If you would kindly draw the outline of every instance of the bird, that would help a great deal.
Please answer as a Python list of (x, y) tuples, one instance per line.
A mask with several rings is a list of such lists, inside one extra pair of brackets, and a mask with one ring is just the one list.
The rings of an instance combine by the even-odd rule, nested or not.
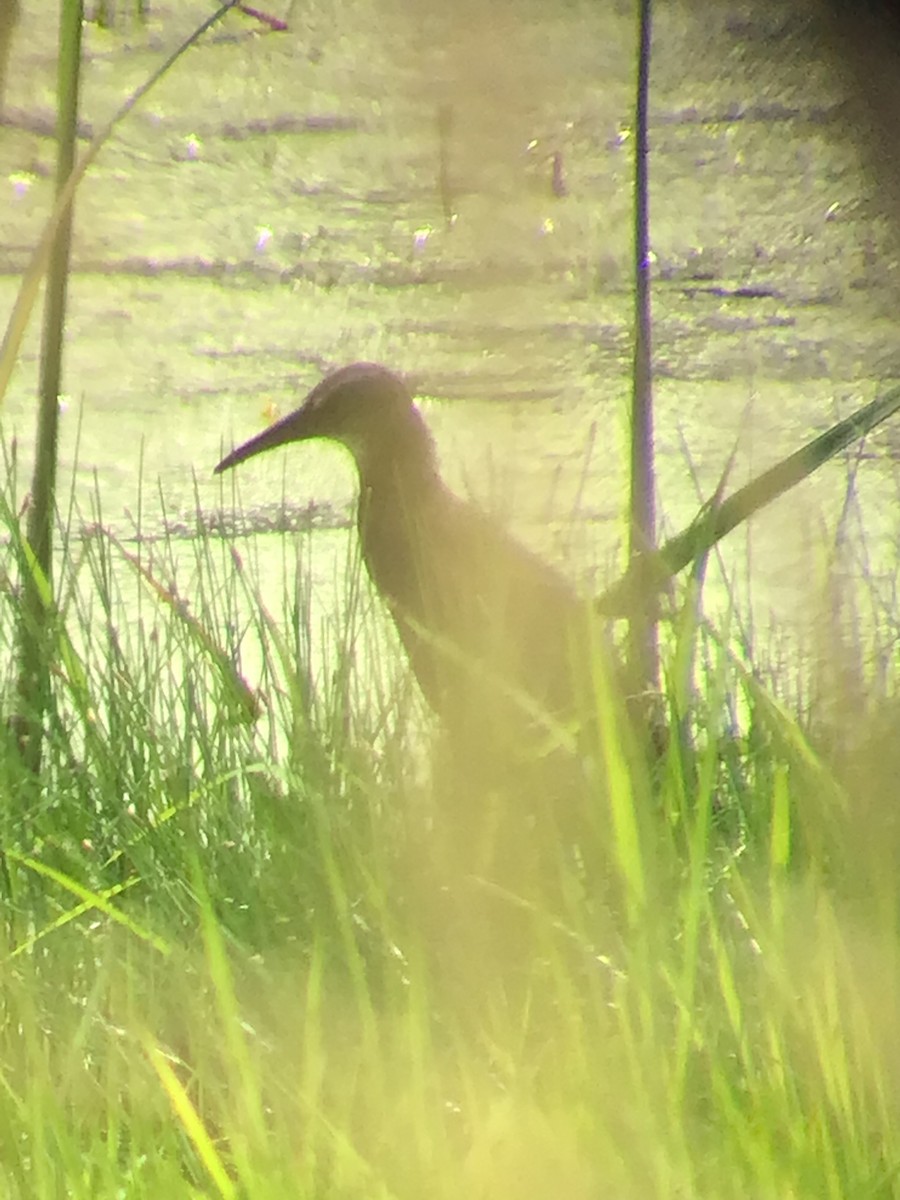
[(356, 522), (363, 561), (376, 591), (388, 607), (422, 694), (447, 731), (458, 754), (480, 756), (532, 752), (540, 741), (562, 745), (587, 696), (596, 696), (592, 667), (610, 653), (590, 604), (557, 569), (525, 547), (478, 505), (453, 493), (440, 476), (435, 442), (409, 387), (399, 375), (377, 363), (358, 362), (327, 373), (293, 412), (231, 451), (214, 469), (217, 474), (277, 445), (325, 438), (346, 447), (356, 464), (359, 480)]

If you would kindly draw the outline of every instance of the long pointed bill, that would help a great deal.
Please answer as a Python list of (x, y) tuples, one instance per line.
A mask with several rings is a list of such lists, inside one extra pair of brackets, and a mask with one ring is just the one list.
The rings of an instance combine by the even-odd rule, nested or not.
[(233, 450), (214, 468), (214, 473), (218, 474), (259, 453), (283, 444), (313, 436), (312, 426), (315, 412), (304, 405)]

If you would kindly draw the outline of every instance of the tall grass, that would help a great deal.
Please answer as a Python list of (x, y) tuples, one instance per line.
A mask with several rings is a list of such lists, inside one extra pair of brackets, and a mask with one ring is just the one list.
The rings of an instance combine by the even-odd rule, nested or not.
[(53, 603), (52, 548), (53, 515), (56, 505), (58, 400), (62, 384), (62, 353), (69, 271), (69, 247), (72, 223), (72, 206), (78, 185), (118, 125), (202, 34), (235, 6), (236, 0), (228, 0), (192, 33), (119, 109), (76, 164), (75, 158), (83, 12), (81, 0), (63, 4), (60, 31), (57, 110), (58, 142), (57, 182), (54, 206), (24, 276), (0, 346), (0, 398), (2, 402), (44, 275), (47, 279), (36, 450), (26, 538), (18, 540), (21, 571), (20, 627), (16, 650), (20, 664), (17, 709), (11, 722), (23, 758), (35, 775), (40, 770), (48, 690), (47, 673), (53, 664), (46, 662)]
[[(263, 604), (252, 554), (200, 533), (190, 544), (118, 545), (100, 527), (61, 561), (47, 757), (38, 783), (13, 753), (1, 756), (4, 966), (0, 988), (0, 1169), (8, 1196), (637, 1196), (891, 1196), (897, 1179), (899, 1095), (893, 1029), (898, 993), (896, 847), (890, 800), (866, 792), (877, 776), (852, 713), (840, 713), (847, 744), (860, 743), (842, 778), (817, 755), (811, 737), (755, 677), (746, 657), (687, 620), (667, 656), (672, 737), (652, 781), (632, 766), (625, 723), (598, 689), (607, 746), (602, 765), (579, 790), (581, 846), (546, 855), (522, 886), (461, 855), (446, 788), (413, 770), (411, 715), (396, 680), (366, 677), (354, 656), (366, 587), (350, 570), (332, 672), (318, 669), (309, 648), (321, 634), (289, 540), (283, 594)], [(0, 637), (12, 637), (17, 601), (12, 577), (0, 599)], [(856, 828), (858, 805), (865, 804), (867, 831)], [(17, 537), (8, 502), (6, 535)]]

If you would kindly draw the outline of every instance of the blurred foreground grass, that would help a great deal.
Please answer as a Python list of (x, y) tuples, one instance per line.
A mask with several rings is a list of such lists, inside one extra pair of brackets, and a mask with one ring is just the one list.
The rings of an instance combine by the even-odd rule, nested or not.
[[(754, 677), (751, 647), (736, 648), (686, 619), (668, 654), (669, 748), (650, 778), (617, 743), (572, 801), (584, 809), (580, 845), (529, 846), (526, 828), (514, 851), (538, 851), (538, 874), (497, 874), (471, 828), (473, 799), (515, 828), (515, 796), (452, 797), (439, 755), (429, 780), (421, 719), (396, 669), (356, 663), (355, 638), (366, 596), (352, 563), (330, 672), (313, 667), (314, 622), (295, 545), (285, 538), (285, 591), (263, 599), (229, 543), (199, 536), (190, 563), (176, 546), (119, 546), (99, 530), (90, 540), (69, 544), (58, 573), (59, 612), (42, 636), (54, 683), (43, 772), (32, 779), (7, 742), (0, 763), (3, 932), (0, 990), (0, 1193), (10, 1197), (246, 1196), (251, 1197), (850, 1197), (895, 1195), (900, 1154), (900, 1089), (896, 779), (890, 699), (873, 693), (854, 654), (827, 640), (831, 669), (809, 673), (818, 698), (799, 715)], [(5, 530), (11, 554), (0, 597), (0, 632), (9, 665), (17, 615), (16, 530), (7, 496)], [(622, 738), (616, 713), (601, 716), (610, 738)]]

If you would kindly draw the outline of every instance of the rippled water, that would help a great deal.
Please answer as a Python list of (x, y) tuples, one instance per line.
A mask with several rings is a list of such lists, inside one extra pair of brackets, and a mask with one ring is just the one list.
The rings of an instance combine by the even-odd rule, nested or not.
[[(338, 449), (309, 445), (261, 457), (221, 481), (210, 474), (222, 451), (295, 405), (326, 367), (357, 359), (381, 360), (416, 379), (451, 484), (474, 494), (589, 588), (611, 574), (621, 536), (630, 348), (630, 125), (635, 23), (631, 3), (499, 1), (493, 5), (329, 0), (291, 8), (291, 32), (269, 35), (236, 15), (188, 56), (106, 148), (79, 194), (68, 334), (61, 482), (90, 523), (95, 487), (105, 524), (123, 537), (169, 532), (187, 539), (201, 526), (264, 532), (287, 524), (313, 530), (312, 568), (324, 608), (335, 603), (335, 572), (348, 522), (355, 481)], [(734, 451), (734, 486), (872, 396), (877, 382), (898, 375), (895, 252), (860, 160), (841, 85), (809, 25), (784, 15), (781, 5), (672, 4), (657, 12), (651, 138), (657, 444), (661, 515), (670, 533), (689, 520)], [(880, 432), (857, 472), (847, 519), (847, 464), (833, 464), (726, 543), (723, 571), (760, 618), (808, 621), (809, 592), (828, 545), (843, 539), (845, 574), (892, 576), (896, 553), (895, 429)], [(44, 6), (34, 0), (16, 34), (0, 150), (5, 221), (0, 249), (0, 308), (7, 309), (50, 202), (53, 146), (36, 128), (51, 110), (54, 65)], [(154, 23), (113, 34), (87, 29), (84, 119), (99, 126), (208, 7), (154, 5)], [(2, 414), (6, 438), (18, 437), (20, 462), (30, 462), (38, 324), (36, 320)], [(440, 113), (450, 114), (444, 151), (454, 223), (447, 226), (440, 188)], [(550, 161), (561, 154), (568, 194), (554, 195)], [(728, 599), (713, 579), (712, 607), (722, 611)]]

